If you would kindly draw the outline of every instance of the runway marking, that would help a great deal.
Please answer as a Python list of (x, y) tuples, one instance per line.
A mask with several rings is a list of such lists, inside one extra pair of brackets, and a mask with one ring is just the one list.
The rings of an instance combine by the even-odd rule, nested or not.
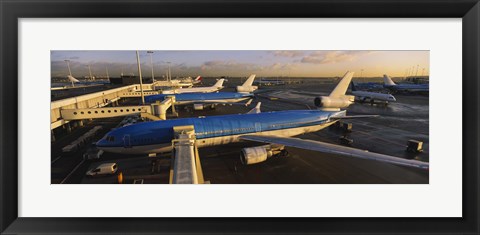
[(59, 183), (62, 184), (63, 184), (79, 167), (85, 162), (85, 158), (83, 158), (83, 159), (69, 174)]
[(51, 160), (51, 164), (53, 164), (63, 156), (59, 156), (52, 161)]
[(330, 180), (335, 181), (335, 179), (327, 175), (322, 171), (321, 171), (314, 165), (308, 162), (301, 157), (303, 156), (300, 156), (296, 155), (299, 156), (293, 159), (297, 159), (299, 160), (305, 164), (310, 167), (315, 171), (321, 175), (324, 176)]

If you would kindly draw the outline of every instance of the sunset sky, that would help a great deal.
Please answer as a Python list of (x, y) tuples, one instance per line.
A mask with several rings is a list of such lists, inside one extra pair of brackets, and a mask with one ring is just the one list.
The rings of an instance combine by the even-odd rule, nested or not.
[[(387, 74), (393, 77), (404, 77), (409, 70), (411, 75), (415, 75), (418, 66), (418, 76), (429, 74), (429, 51), (300, 51), (288, 50), (266, 51), (260, 50), (224, 51), (153, 51), (153, 64), (155, 76), (159, 78), (166, 73), (167, 62), (171, 62), (172, 77), (181, 76), (224, 76), (245, 77), (254, 72), (258, 76), (325, 77), (342, 76), (347, 70), (356, 72), (355, 76), (372, 77)], [(90, 63), (93, 75), (100, 76), (105, 76), (107, 66), (110, 77), (118, 77), (122, 71), (127, 74), (138, 74), (135, 51), (51, 51), (51, 77), (67, 76), (68, 72), (65, 60), (70, 60), (73, 77), (82, 77), (88, 75), (88, 65)], [(150, 55), (146, 51), (139, 51), (143, 77), (151, 77), (151, 70)]]

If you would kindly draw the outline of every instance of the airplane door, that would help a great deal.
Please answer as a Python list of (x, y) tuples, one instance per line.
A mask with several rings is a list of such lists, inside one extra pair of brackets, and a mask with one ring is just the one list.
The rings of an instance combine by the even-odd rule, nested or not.
[(261, 132), (261, 123), (256, 122), (255, 125), (255, 132)]
[(124, 147), (127, 148), (131, 148), (131, 146), (130, 135), (124, 135), (124, 139), (123, 137), (124, 143)]

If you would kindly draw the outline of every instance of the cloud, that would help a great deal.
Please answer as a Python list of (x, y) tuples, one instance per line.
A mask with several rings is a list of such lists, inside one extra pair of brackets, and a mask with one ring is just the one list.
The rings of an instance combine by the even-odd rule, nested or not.
[(296, 69), (297, 65), (297, 64), (288, 63), (282, 64), (284, 63), (275, 63), (269, 66), (263, 67), (265, 70), (273, 72), (278, 71), (282, 71)]
[(315, 51), (317, 52), (313, 52), (308, 55), (303, 57), (300, 61), (301, 63), (322, 64), (340, 63), (342, 62), (355, 61), (358, 57), (373, 53), (370, 51)]
[(305, 53), (306, 52), (295, 50), (280, 50), (276, 51), (271, 51), (272, 54), (276, 57), (289, 57), (291, 58), (296, 57), (300, 57), (304, 55)]

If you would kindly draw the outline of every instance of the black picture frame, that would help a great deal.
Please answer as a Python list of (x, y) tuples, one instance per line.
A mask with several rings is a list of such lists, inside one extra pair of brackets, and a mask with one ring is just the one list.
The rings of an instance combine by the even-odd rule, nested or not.
[[(121, 1), (61, 0), (0, 0), (1, 27), (0, 32), (1, 37), (0, 122), (0, 166), (1, 176), (0, 232), (7, 234), (38, 233), (52, 234), (85, 233), (166, 233), (170, 234), (181, 233), (340, 233), (451, 233), (476, 234), (480, 233), (479, 222), (479, 162), (478, 158), (479, 106), (479, 39), (480, 6), (477, 0), (369, 0), (365, 1), (341, 0), (302, 0), (298, 1), (264, 0), (255, 1), (247, 0), (232, 0), (228, 1), (212, 0), (146, 0), (142, 1), (126, 0)], [(380, 17), (393, 18), (462, 18), (463, 55), (463, 118), (462, 122), (463, 138), (463, 218), (457, 218), (30, 218), (18, 217), (18, 162), (18, 86), (17, 82), (18, 72), (18, 18), (57, 18), (78, 18), (167, 17), (246, 17), (264, 18), (297, 17), (306, 18), (329, 17), (342, 18), (363, 17), (376, 18)]]

